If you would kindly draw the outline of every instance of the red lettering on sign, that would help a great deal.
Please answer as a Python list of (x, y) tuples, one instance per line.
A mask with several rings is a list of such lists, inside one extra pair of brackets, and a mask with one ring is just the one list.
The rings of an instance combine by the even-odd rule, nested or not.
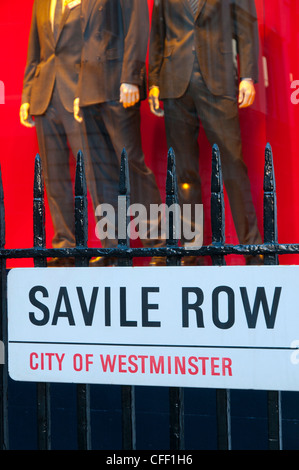
[(223, 358), (222, 361), (222, 375), (224, 376), (226, 375), (226, 371), (229, 376), (232, 376), (232, 360), (229, 358)]
[(57, 368), (57, 366), (59, 371), (63, 370), (62, 369), (62, 363), (65, 356), (64, 353), (60, 355), (57, 353), (48, 352), (46, 353), (41, 353), (31, 352), (29, 359), (29, 366), (31, 370), (46, 370), (51, 371)]
[[(188, 357), (184, 356), (176, 356), (132, 355), (106, 355), (100, 354), (100, 365), (104, 373), (126, 373), (137, 374), (135, 373), (154, 375), (152, 374), (163, 375), (169, 375), (173, 374), (178, 375), (189, 375), (194, 376), (198, 375), (205, 376), (232, 376), (232, 360), (229, 358), (225, 358), (201, 356), (192, 356)], [(79, 362), (78, 371), (82, 366)]]

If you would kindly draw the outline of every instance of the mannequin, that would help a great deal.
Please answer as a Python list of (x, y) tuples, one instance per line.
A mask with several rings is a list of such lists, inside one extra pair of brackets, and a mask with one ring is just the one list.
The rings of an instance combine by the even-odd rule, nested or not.
[[(35, 127), (36, 129), (49, 206), (54, 228), (54, 236), (52, 242), (53, 248), (65, 248), (75, 246), (73, 189), (70, 173), (69, 162), (70, 155), (69, 146), (75, 158), (79, 150), (85, 151), (79, 124), (73, 119), (73, 102), (78, 79), (78, 73), (80, 66), (82, 42), (82, 37), (80, 17), (80, 2), (64, 2), (60, 0), (35, 0), (33, 8), (26, 66), (24, 76), (20, 120), (21, 124), (29, 128)], [(74, 266), (74, 259), (66, 258), (55, 258), (48, 260), (48, 266)], [(87, 180), (89, 180), (88, 166), (85, 162)]]
[[(120, 158), (124, 147), (128, 156), (131, 198), (131, 204), (138, 203), (144, 206), (150, 215), (149, 204), (160, 204), (161, 200), (154, 174), (145, 164), (140, 135), (140, 101), (146, 98), (145, 62), (147, 49), (149, 24), (147, 0), (117, 0), (112, 2), (108, 0), (86, 0), (82, 6), (83, 44), (81, 66), (74, 108), (74, 116), (77, 122), (81, 124), (86, 146), (92, 166), (96, 188), (97, 206), (107, 203), (113, 207), (117, 216), (117, 202), (119, 179)], [(141, 241), (144, 246), (161, 246), (162, 240), (151, 240), (149, 236)], [(104, 247), (114, 247), (117, 243), (117, 236), (114, 240), (105, 238), (102, 242)], [(144, 220), (140, 223), (148, 224), (149, 220)], [(101, 258), (96, 261), (102, 263)]]
[[(156, 0), (153, 7), (149, 59), (149, 103), (152, 113), (160, 117), (164, 115), (167, 141), (168, 147), (172, 147), (175, 151), (180, 204), (201, 204), (201, 185), (199, 173), (199, 164), (198, 131), (201, 124), (211, 145), (217, 144), (220, 150), (224, 183), (227, 191), (235, 226), (240, 244), (257, 244), (261, 242), (246, 166), (243, 160), (238, 110), (252, 105), (255, 98), (255, 84), (258, 79), (258, 38), (255, 5), (253, 0), (198, 0), (193, 11), (190, 0)], [(236, 72), (233, 47), (234, 38), (239, 56), (239, 85), (236, 85)], [(260, 264), (260, 257), (246, 257), (246, 264)], [(197, 258), (191, 257), (186, 264), (197, 264)], [(164, 112), (161, 111), (159, 100), (164, 102)]]

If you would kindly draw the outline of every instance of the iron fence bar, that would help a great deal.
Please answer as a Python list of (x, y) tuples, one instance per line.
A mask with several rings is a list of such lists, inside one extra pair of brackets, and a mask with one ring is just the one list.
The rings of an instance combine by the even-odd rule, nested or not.
[[(45, 215), (44, 192), (44, 185), (42, 173), (42, 169), (40, 156), (36, 155), (35, 161), (34, 176), (33, 201), (33, 241), (34, 247), (39, 247), (44, 248), (46, 244), (45, 227)], [(37, 435), (38, 439), (38, 446), (39, 450), (51, 450), (51, 410), (50, 383), (37, 383), (37, 415), (38, 431)], [(34, 259), (34, 267), (47, 267), (46, 258), (41, 256), (36, 256)]]
[[(264, 245), (278, 245), (277, 216), (277, 206), (276, 185), (273, 161), (273, 155), (271, 147), (268, 143), (265, 150), (264, 186), (264, 197), (263, 208), (264, 214), (263, 218), (264, 224)], [(279, 265), (278, 255), (275, 251), (273, 254), (265, 253), (264, 258), (264, 264), (269, 265)]]
[[(169, 387), (169, 429), (170, 449), (177, 450), (183, 450), (185, 445), (184, 422), (184, 389), (181, 387)], [(174, 205), (178, 204), (178, 191), (175, 156), (173, 149), (169, 149), (167, 157), (166, 195), (166, 206), (169, 208)], [(177, 221), (175, 221), (173, 211), (168, 211), (169, 216), (168, 225), (168, 232), (166, 242), (166, 246), (170, 249), (166, 261), (166, 266), (178, 266), (182, 263), (180, 257), (172, 254), (171, 248), (178, 246), (179, 241)]]
[[(212, 237), (212, 244), (219, 247), (223, 246), (225, 242), (225, 209), (223, 189), (223, 183), (221, 163), (221, 158), (218, 146), (214, 144), (212, 151), (212, 164), (211, 187), (211, 215)], [(231, 450), (231, 425), (230, 402), (230, 390), (220, 389), (216, 389), (216, 404), (217, 426), (217, 430), (218, 450)], [(222, 266), (227, 265), (223, 253), (212, 257), (213, 266)]]
[[(130, 204), (130, 188), (129, 165), (127, 152), (123, 149), (121, 156), (119, 183), (119, 193), (120, 203), (125, 211), (125, 220), (121, 222), (122, 226), (118, 226), (118, 247), (128, 255), (128, 251), (130, 247), (130, 240), (128, 230), (130, 219), (130, 214), (129, 210)], [(135, 401), (135, 386), (123, 385), (121, 388), (122, 423), (122, 446), (123, 450), (136, 450), (136, 424)], [(132, 266), (133, 262), (132, 257), (127, 256), (123, 258), (118, 258), (118, 265), (123, 267)]]
[[(0, 377), (0, 450), (9, 450), (8, 414), (8, 382), (7, 347), (8, 343), (7, 326), (7, 282), (6, 263), (6, 259), (0, 259), (0, 284), (1, 306), (0, 331), (0, 339), (3, 343), (4, 353), (4, 362), (0, 367), (1, 372)], [(4, 249), (5, 243), (5, 219), (4, 196), (1, 169), (0, 170), (0, 247)]]
[(130, 214), (129, 210), (130, 204), (130, 198), (131, 194), (130, 189), (129, 166), (127, 153), (124, 148), (121, 155), (120, 171), (119, 180), (119, 199), (120, 205), (125, 213), (125, 220), (121, 221), (121, 226), (118, 226), (118, 249), (124, 256), (118, 259), (118, 266), (132, 266), (132, 257), (129, 255), (133, 252), (130, 249), (130, 239), (128, 231), (128, 227), (130, 222)]
[[(169, 209), (172, 206), (178, 205), (178, 188), (176, 172), (176, 167), (175, 154), (172, 148), (168, 151), (167, 158), (167, 163), (166, 186), (166, 205)], [(180, 258), (177, 253), (172, 253), (172, 249), (179, 246), (179, 228), (176, 220), (172, 210), (167, 211), (169, 215), (168, 226), (168, 230), (166, 242), (166, 247), (168, 248), (167, 259), (167, 265), (180, 265)]]
[(219, 249), (223, 247), (225, 242), (225, 209), (223, 189), (223, 183), (221, 163), (220, 153), (217, 145), (214, 145), (212, 151), (212, 163), (211, 186), (211, 217), (212, 239), (212, 246), (217, 247), (219, 251), (219, 254), (217, 253), (212, 256), (213, 265), (226, 265), (224, 253), (221, 253)]
[(121, 388), (121, 395), (122, 417), (122, 450), (136, 450), (136, 424), (135, 401), (135, 386), (123, 385)]
[(105, 256), (114, 257), (122, 259), (142, 257), (163, 256), (174, 256), (180, 258), (184, 256), (214, 256), (219, 255), (223, 256), (232, 255), (276, 255), (299, 255), (299, 244), (286, 243), (282, 244), (268, 244), (246, 245), (232, 245), (228, 244), (222, 245), (213, 245), (203, 246), (197, 249), (190, 249), (179, 246), (146, 248), (140, 247), (125, 249), (119, 247), (111, 248), (75, 247), (71, 248), (36, 248), (36, 247), (16, 249), (0, 248), (0, 259), (31, 259), (35, 257), (84, 257)]
[[(266, 244), (270, 243), (274, 244), (278, 243), (277, 216), (277, 206), (276, 185), (272, 150), (271, 146), (267, 144), (265, 152), (264, 188), (264, 243)], [(282, 433), (281, 410), (281, 391), (268, 391), (267, 394), (268, 420), (268, 442), (269, 450), (282, 450)], [(266, 254), (264, 257), (264, 265), (278, 265), (279, 261), (277, 253), (272, 254)]]
[[(84, 161), (82, 152), (78, 152), (76, 164), (75, 185), (75, 238), (77, 247), (87, 247), (88, 239), (88, 215), (87, 192)], [(77, 384), (76, 390), (77, 394), (77, 430), (78, 450), (91, 450), (91, 428), (90, 405), (90, 384)], [(75, 257), (75, 267), (87, 267), (89, 263), (89, 258), (83, 255), (79, 257)]]
[[(45, 225), (45, 215), (44, 192), (44, 185), (42, 173), (42, 169), (40, 156), (37, 154), (35, 158), (34, 177), (33, 200), (33, 242), (34, 248), (45, 248), (46, 244)], [(38, 256), (38, 251), (36, 250), (34, 258), (34, 267), (47, 267), (46, 256)]]
[[(87, 248), (88, 240), (88, 213), (87, 190), (84, 159), (83, 155), (80, 150), (77, 155), (76, 169), (75, 180), (75, 233), (76, 247)], [(79, 258), (78, 255), (75, 259), (75, 263), (76, 267), (88, 267), (89, 263), (89, 255), (83, 253)]]

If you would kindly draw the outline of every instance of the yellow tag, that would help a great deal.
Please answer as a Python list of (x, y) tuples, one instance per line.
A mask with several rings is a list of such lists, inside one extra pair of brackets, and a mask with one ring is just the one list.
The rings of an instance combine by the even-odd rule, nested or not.
[(81, 4), (81, 0), (71, 0), (73, 1), (65, 2), (65, 5), (70, 9), (72, 9), (77, 6)]

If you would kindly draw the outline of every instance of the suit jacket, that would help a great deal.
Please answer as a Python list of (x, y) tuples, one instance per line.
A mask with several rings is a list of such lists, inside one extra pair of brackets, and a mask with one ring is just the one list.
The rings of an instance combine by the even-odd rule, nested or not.
[(147, 0), (82, 0), (82, 24), (84, 40), (80, 75), (77, 95), (80, 99), (80, 105), (85, 106), (115, 100), (119, 100), (121, 83), (128, 83), (140, 86), (141, 98), (146, 98), (146, 85), (145, 63), (148, 43), (149, 23)]
[(55, 82), (55, 80), (63, 105), (68, 112), (73, 112), (73, 105), (80, 67), (82, 43), (82, 37), (80, 15), (80, 4), (72, 8), (66, 6), (63, 15), (58, 33), (56, 42), (55, 42), (50, 19), (50, 8), (51, 0), (35, 0), (33, 8), (32, 19), (29, 40), (27, 60), (24, 77), (22, 99), (22, 103), (30, 102), (30, 114), (35, 115), (40, 115), (45, 113), (50, 102)]
[(236, 75), (233, 46), (233, 37), (236, 41), (239, 58), (239, 67), (240, 77), (258, 80), (258, 38), (256, 10), (254, 0), (199, 0), (199, 5), (197, 13), (194, 19), (188, 0), (155, 0), (153, 8), (149, 58), (149, 86), (156, 85), (160, 87), (160, 98), (176, 98), (183, 95), (188, 85), (191, 76), (194, 59), (192, 49), (196, 53), (203, 79), (207, 87), (214, 95), (236, 97)]

